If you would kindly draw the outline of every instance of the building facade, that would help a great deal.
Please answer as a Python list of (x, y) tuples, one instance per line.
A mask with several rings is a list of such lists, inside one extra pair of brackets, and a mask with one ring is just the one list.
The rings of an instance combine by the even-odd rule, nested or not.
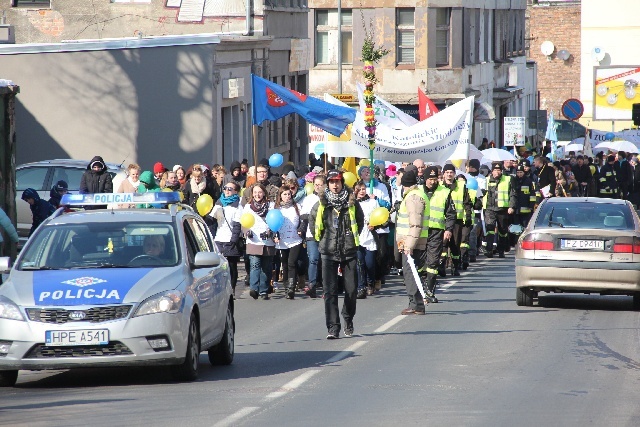
[[(210, 122), (201, 130), (205, 133), (210, 127), (203, 158), (192, 158), (195, 146), (202, 144), (202, 135), (197, 141), (184, 133), (198, 134), (202, 131), (189, 129), (197, 123), (187, 120), (181, 129), (157, 137), (180, 149), (178, 158), (190, 158), (194, 161), (229, 165), (231, 161), (246, 158), (253, 162), (251, 122), (251, 72), (298, 91), (306, 93), (308, 86), (308, 53), (307, 0), (114, 0), (98, 2), (81, 2), (74, 0), (13, 0), (0, 4), (3, 20), (0, 26), (0, 40), (17, 43), (0, 56), (0, 68), (4, 74), (8, 69), (5, 63), (22, 70), (30, 62), (29, 55), (45, 53), (47, 48), (33, 47), (54, 44), (62, 52), (80, 53), (75, 47), (88, 43), (100, 51), (96, 46), (123, 41), (136, 48), (136, 39), (149, 46), (175, 36), (209, 35), (221, 40), (212, 50), (208, 63), (190, 65), (168, 58), (166, 63), (158, 62), (159, 74), (147, 69), (147, 81), (143, 75), (135, 85), (154, 96), (159, 88), (152, 85), (155, 75), (171, 74), (171, 81), (186, 81), (180, 90), (202, 90), (198, 96), (211, 103), (200, 112)], [(43, 82), (74, 81), (80, 86), (96, 84), (95, 71), (104, 64), (94, 64), (94, 72), (90, 64), (79, 64), (89, 69), (86, 75), (73, 75), (61, 70), (55, 77), (38, 71), (10, 76), (24, 88), (20, 105), (25, 111), (17, 120), (26, 127), (18, 135), (25, 135), (24, 130), (38, 127), (49, 136), (56, 135), (54, 140), (59, 157), (75, 157), (86, 154), (68, 148), (78, 143), (54, 128), (61, 122), (51, 110), (41, 111), (36, 101), (31, 101), (29, 95), (37, 86), (39, 97), (56, 102), (63, 98), (68, 102), (76, 101), (70, 93), (61, 94), (59, 85), (44, 86)], [(306, 160), (308, 127), (296, 117), (291, 116), (272, 123), (266, 123), (258, 131), (258, 158), (266, 157), (278, 151), (291, 161)], [(147, 152), (134, 126), (125, 130), (126, 142), (114, 155), (127, 151), (125, 158), (145, 164), (163, 159), (155, 150)], [(45, 154), (31, 148), (27, 140), (18, 146), (18, 161), (39, 160), (50, 157), (33, 158)], [(211, 73), (205, 80), (211, 86), (202, 88), (199, 73), (204, 71)], [(107, 80), (112, 80), (119, 72), (112, 73), (106, 67)], [(148, 107), (161, 110), (162, 103), (150, 102)], [(135, 111), (135, 117), (152, 113), (148, 111)], [(180, 41), (175, 47), (189, 51)], [(122, 49), (122, 55), (131, 55), (130, 49)], [(88, 143), (101, 144), (95, 136)], [(86, 140), (92, 133), (79, 132)], [(185, 65), (192, 74), (185, 75)]]
[[(341, 0), (341, 10), (339, 15), (335, 1), (321, 0), (310, 0), (309, 24), (313, 58), (310, 68), (310, 93), (315, 96), (338, 92), (338, 56), (341, 60), (342, 94), (356, 94), (356, 82), (362, 82), (362, 63), (360, 55), (366, 32), (372, 32), (377, 44), (391, 51), (375, 66), (379, 82), (375, 89), (377, 94), (406, 112), (416, 113), (418, 105), (417, 89), (422, 87), (439, 108), (447, 106), (473, 94), (478, 106), (489, 106), (495, 113), (495, 120), (480, 119), (480, 111), (474, 121), (474, 141), (477, 145), (485, 137), (503, 146), (502, 125), (504, 117), (526, 117), (529, 110), (536, 108), (536, 63), (527, 61), (525, 52), (526, 0), (503, 1), (499, 0), (430, 0), (374, 0), (364, 3), (354, 0)], [(525, 134), (532, 136), (534, 131), (527, 129)]]

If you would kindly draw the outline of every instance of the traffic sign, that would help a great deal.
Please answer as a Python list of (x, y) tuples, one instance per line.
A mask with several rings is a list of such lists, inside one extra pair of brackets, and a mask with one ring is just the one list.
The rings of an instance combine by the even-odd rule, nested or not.
[(561, 109), (563, 116), (570, 120), (576, 120), (583, 116), (584, 111), (584, 107), (581, 101), (575, 98), (571, 98), (566, 100), (562, 105)]

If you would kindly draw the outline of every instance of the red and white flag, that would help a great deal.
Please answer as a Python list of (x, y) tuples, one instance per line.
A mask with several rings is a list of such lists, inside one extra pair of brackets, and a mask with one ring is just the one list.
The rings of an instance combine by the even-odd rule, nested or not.
[(419, 111), (419, 120), (422, 121), (430, 117), (439, 111), (435, 105), (423, 91), (419, 87), (418, 89)]

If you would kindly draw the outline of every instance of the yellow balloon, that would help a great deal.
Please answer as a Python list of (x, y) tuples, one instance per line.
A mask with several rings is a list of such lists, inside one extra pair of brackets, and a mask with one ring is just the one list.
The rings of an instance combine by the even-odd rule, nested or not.
[(370, 225), (375, 226), (381, 225), (385, 223), (389, 218), (389, 212), (386, 208), (382, 207), (378, 207), (373, 210), (370, 215), (369, 222)]
[(352, 188), (357, 181), (357, 179), (356, 175), (351, 172), (345, 172), (343, 175), (344, 180), (346, 185)]
[(308, 195), (313, 194), (314, 190), (314, 186), (313, 183), (306, 183), (304, 187), (305, 191), (306, 194)]
[(458, 169), (460, 169), (464, 161), (464, 159), (452, 159), (451, 161), (454, 166)]
[(242, 226), (246, 229), (248, 229), (252, 227), (255, 223), (255, 219), (253, 215), (251, 213), (247, 212), (241, 215), (240, 222)]
[(367, 159), (361, 159), (358, 166), (370, 166), (370, 161)]
[(198, 212), (202, 217), (210, 213), (213, 207), (214, 202), (211, 196), (207, 194), (203, 194), (196, 200), (196, 207)]

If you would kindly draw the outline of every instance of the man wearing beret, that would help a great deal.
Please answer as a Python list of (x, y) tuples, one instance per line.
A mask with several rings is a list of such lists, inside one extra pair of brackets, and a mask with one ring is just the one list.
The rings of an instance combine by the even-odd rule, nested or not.
[(427, 241), (429, 226), (429, 201), (421, 186), (417, 185), (417, 177), (415, 172), (411, 170), (403, 174), (401, 181), (404, 196), (397, 213), (396, 236), (398, 249), (401, 254), (403, 276), (409, 300), (409, 306), (400, 313), (404, 315), (425, 315), (425, 303), (419, 288), (422, 284), (416, 281), (411, 269), (409, 258), (411, 256), (415, 260), (416, 268), (420, 268), (423, 263)]
[(517, 198), (515, 188), (512, 177), (503, 174), (503, 166), (501, 162), (494, 162), (492, 165), (492, 171), (486, 183), (486, 192), (483, 198), (483, 206), (486, 229), (485, 242), (485, 255), (489, 258), (493, 258), (493, 244), (495, 237), (495, 230), (497, 225), (498, 235), (497, 249), (500, 258), (504, 258), (504, 252), (508, 250), (509, 244), (508, 234), (509, 216), (514, 214), (517, 203)]
[(425, 293), (428, 301), (431, 303), (439, 302), (435, 296), (436, 283), (439, 264), (444, 242), (448, 242), (451, 238), (457, 215), (454, 205), (451, 198), (451, 190), (445, 186), (439, 184), (438, 175), (438, 168), (435, 166), (428, 166), (425, 172), (425, 191), (429, 201), (429, 226), (427, 244), (427, 253)]

